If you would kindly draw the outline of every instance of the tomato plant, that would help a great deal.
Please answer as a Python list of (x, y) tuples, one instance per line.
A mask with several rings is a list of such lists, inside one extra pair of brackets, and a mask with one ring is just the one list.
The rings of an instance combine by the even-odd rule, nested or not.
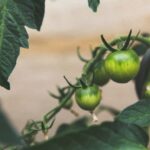
[[(89, 60), (83, 59), (78, 52), (79, 59), (85, 62), (81, 75), (76, 78), (76, 82), (74, 84), (70, 83), (66, 77), (64, 77), (67, 83), (67, 85), (63, 87), (57, 87), (58, 94), (55, 94), (49, 91), (49, 95), (53, 98), (57, 99), (59, 103), (56, 107), (49, 111), (39, 120), (31, 120), (27, 122), (22, 132), (19, 136), (15, 134), (7, 121), (5, 115), (0, 116), (2, 124), (0, 127), (0, 150), (61, 150), (81, 150), (85, 149), (92, 150), (148, 150), (149, 140), (149, 136), (148, 129), (150, 125), (150, 54), (150, 34), (142, 34), (132, 35), (132, 30), (130, 30), (129, 34), (124, 36), (119, 36), (108, 43), (105, 39), (103, 35), (101, 35), (101, 41), (103, 42), (92, 50), (92, 58)], [(16, 64), (17, 57), (19, 56), (20, 47), (28, 48), (28, 35), (25, 26), (35, 29), (40, 30), (45, 12), (45, 0), (1, 0), (0, 3), (0, 79), (0, 85), (6, 89), (10, 89), (9, 77)], [(134, 81), (137, 94), (139, 101), (120, 111), (114, 108), (107, 106), (101, 104), (103, 91), (103, 85), (108, 84), (109, 78), (119, 83), (125, 83), (130, 81)], [(94, 120), (98, 119), (96, 115), (101, 111), (107, 111), (114, 115), (113, 121), (106, 121), (96, 125), (93, 125), (94, 122), (90, 121), (89, 117), (81, 118), (70, 124), (62, 124), (58, 129), (54, 137), (49, 138), (49, 132), (54, 125), (55, 127), (55, 120), (57, 120), (57, 114), (64, 108), (72, 113), (77, 117), (79, 117), (78, 112), (72, 109), (73, 107), (73, 99), (75, 98), (77, 104), (82, 110), (89, 111), (92, 115)], [(88, 0), (88, 6), (96, 13), (101, 0)], [(40, 131), (42, 133), (45, 141), (38, 143), (35, 139)]]

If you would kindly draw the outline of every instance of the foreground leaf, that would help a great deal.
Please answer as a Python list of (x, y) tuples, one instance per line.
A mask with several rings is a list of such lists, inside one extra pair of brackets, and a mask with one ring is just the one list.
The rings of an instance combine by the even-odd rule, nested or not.
[(47, 142), (40, 145), (25, 149), (28, 150), (78, 150), (146, 150), (148, 149), (144, 146), (147, 146), (148, 142), (148, 138), (145, 132), (141, 129), (136, 126), (132, 125), (128, 125), (123, 123), (117, 122), (113, 123), (110, 122), (104, 123), (100, 126), (95, 126), (85, 129), (87, 130), (82, 130), (77, 132), (69, 133), (65, 135), (58, 136), (54, 138)]
[(147, 127), (150, 126), (150, 100), (142, 100), (128, 107), (124, 110), (118, 115), (117, 119), (126, 123), (139, 125), (139, 126), (143, 127)]
[[(15, 130), (5, 114), (1, 109), (0, 107), (0, 145), (6, 145), (4, 146), (9, 145), (21, 145), (22, 143), (21, 139), (19, 135), (16, 130)], [(1, 147), (0, 150), (2, 149)]]
[(56, 135), (59, 135), (68, 133), (73, 132), (77, 132), (78, 130), (82, 130), (87, 128), (89, 123), (89, 119), (85, 117), (84, 117), (82, 118), (81, 118), (77, 120), (70, 124), (63, 124), (60, 126), (59, 127), (57, 130)]
[(91, 9), (95, 12), (96, 12), (98, 7), (100, 3), (100, 0), (88, 0), (88, 4)]
[(0, 0), (0, 85), (6, 88), (6, 89), (10, 89), (10, 86), (8, 80), (9, 76), (14, 68), (15, 67), (17, 58), (19, 54), (20, 48), (21, 47), (27, 48), (28, 46), (28, 35), (25, 28), (25, 25), (29, 25), (28, 26), (36, 29), (40, 29), (44, 12), (44, 0), (37, 1), (35, 0), (30, 1), (24, 0)]

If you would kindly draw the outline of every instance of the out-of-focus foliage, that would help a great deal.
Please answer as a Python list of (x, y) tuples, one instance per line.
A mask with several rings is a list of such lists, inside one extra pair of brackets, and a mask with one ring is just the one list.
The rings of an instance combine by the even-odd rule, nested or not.
[(39, 30), (41, 26), (44, 14), (45, 4), (45, 0), (1, 0), (0, 3), (0, 85), (6, 88), (6, 89), (10, 89), (10, 85), (8, 81), (9, 76), (14, 68), (16, 64), (17, 57), (19, 56), (20, 51), (20, 47), (28, 48), (28, 35), (26, 31), (25, 26), (26, 26)]

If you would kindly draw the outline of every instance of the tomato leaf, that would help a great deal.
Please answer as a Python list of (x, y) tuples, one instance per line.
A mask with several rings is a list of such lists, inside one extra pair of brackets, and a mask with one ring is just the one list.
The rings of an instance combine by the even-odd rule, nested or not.
[(95, 12), (97, 12), (97, 9), (100, 3), (100, 0), (88, 0), (88, 4), (91, 9)]
[(4, 146), (9, 145), (20, 145), (22, 144), (22, 140), (17, 132), (11, 124), (9, 120), (3, 111), (1, 109), (3, 108), (0, 108), (0, 121), (1, 119), (0, 124), (0, 134), (1, 132), (0, 137), (0, 145), (6, 145)]
[(44, 13), (44, 4), (45, 0), (35, 1), (37, 0), (1, 0), (0, 3), (0, 85), (6, 88), (6, 89), (10, 89), (10, 86), (8, 80), (9, 76), (14, 68), (16, 64), (16, 61), (20, 51), (20, 47), (28, 48), (28, 35), (25, 28), (25, 25), (36, 29), (39, 30), (41, 25)]
[(70, 124), (64, 124), (60, 125), (58, 129), (57, 130), (56, 135), (67, 134), (65, 133), (75, 132), (79, 130), (82, 130), (87, 128), (88, 127), (89, 119), (85, 117), (81, 118), (77, 120)]
[(125, 109), (118, 115), (117, 119), (126, 123), (133, 124), (135, 124), (142, 127), (146, 127), (150, 126), (150, 100), (140, 100), (140, 101), (130, 106)]
[(31, 28), (35, 29), (40, 30), (44, 15), (45, 4), (45, 0), (37, 0), (39, 1), (35, 0), (14, 0), (18, 7), (20, 11), (21, 13), (22, 11), (22, 14), (25, 24), (26, 25)]
[(138, 97), (141, 98), (142, 94), (142, 89), (145, 82), (147, 78), (148, 73), (150, 70), (150, 49), (148, 49), (143, 58), (141, 62), (141, 65), (140, 70), (138, 74), (135, 79), (135, 86)]
[(71, 133), (63, 134), (65, 135), (58, 136), (52, 139), (47, 142), (30, 148), (26, 148), (26, 150), (51, 150), (49, 149), (58, 150), (130, 150), (128, 149), (137, 150), (146, 150), (148, 149), (144, 146), (147, 146), (148, 142), (148, 137), (146, 133), (140, 128), (136, 126), (132, 125), (128, 125), (120, 122), (106, 122), (99, 126), (94, 126), (87, 128), (87, 129)]

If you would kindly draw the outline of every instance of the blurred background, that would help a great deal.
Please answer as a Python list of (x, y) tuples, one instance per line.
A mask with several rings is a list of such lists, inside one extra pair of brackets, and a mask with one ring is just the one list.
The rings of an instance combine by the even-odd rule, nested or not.
[[(81, 52), (86, 58), (90, 58), (90, 53), (89, 48), (90, 46), (94, 47), (100, 44), (100, 34), (104, 34), (107, 39), (109, 40), (120, 35), (128, 34), (129, 30), (132, 29), (136, 34), (139, 30), (150, 32), (150, 0), (110, 0), (101, 0), (101, 4), (97, 13), (93, 13), (91, 9), (88, 8), (87, 0), (46, 0), (46, 11), (43, 25), (40, 32), (28, 29), (30, 37), (29, 41), (30, 45), (30, 49), (22, 49), (16, 67), (10, 77), (11, 88), (10, 92), (0, 87), (1, 92), (0, 97), (1, 106), (4, 111), (5, 112), (16, 129), (20, 132), (29, 118), (30, 119), (41, 119), (44, 114), (53, 108), (58, 104), (56, 100), (48, 96), (48, 91), (56, 92), (56, 85), (66, 85), (62, 75), (66, 75), (70, 81), (74, 82), (75, 77), (80, 76), (83, 64), (77, 57), (76, 52), (76, 47), (81, 46)], [(125, 108), (128, 105), (134, 103), (137, 99), (133, 82), (121, 85), (111, 81), (110, 83), (103, 88), (103, 98), (102, 103), (108, 105), (121, 109)], [(50, 133), (52, 136), (59, 125), (65, 122), (70, 122), (76, 118), (64, 109), (57, 116), (55, 124)], [(100, 122), (104, 120), (111, 120), (112, 118), (109, 113), (104, 112), (99, 115)], [(79, 112), (81, 116), (90, 114), (80, 109), (75, 104), (74, 108)]]

